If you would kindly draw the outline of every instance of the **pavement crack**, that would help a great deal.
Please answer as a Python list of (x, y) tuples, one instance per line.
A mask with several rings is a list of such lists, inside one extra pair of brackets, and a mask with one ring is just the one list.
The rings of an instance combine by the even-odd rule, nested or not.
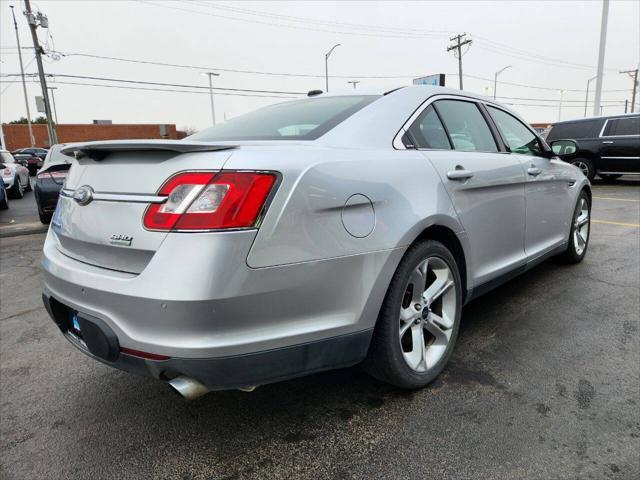
[(24, 310), (8, 316), (0, 318), (0, 321), (4, 321), (7, 320), (26, 314), (34, 312), (40, 310), (44, 309), (44, 306), (39, 306), (41, 307), (36, 307), (29, 309)]

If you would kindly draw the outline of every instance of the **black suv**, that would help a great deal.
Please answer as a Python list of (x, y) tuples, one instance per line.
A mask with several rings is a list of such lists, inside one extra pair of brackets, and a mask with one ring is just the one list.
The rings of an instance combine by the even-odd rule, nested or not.
[(640, 175), (640, 113), (614, 116), (589, 118), (560, 122), (553, 124), (546, 138), (547, 142), (563, 139), (574, 139), (578, 145), (578, 150), (569, 157), (563, 158), (568, 162), (579, 167), (588, 178), (592, 181), (596, 174), (605, 179), (615, 179), (626, 174), (633, 174)]

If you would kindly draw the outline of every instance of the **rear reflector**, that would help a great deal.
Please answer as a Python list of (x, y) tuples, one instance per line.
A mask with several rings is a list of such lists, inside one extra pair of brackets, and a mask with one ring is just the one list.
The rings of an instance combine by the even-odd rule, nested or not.
[(270, 173), (246, 172), (183, 172), (169, 179), (161, 188), (157, 195), (169, 197), (163, 204), (150, 204), (144, 216), (144, 225), (146, 229), (167, 231), (172, 230), (211, 230), (254, 227), (276, 180), (276, 176)]
[(167, 360), (172, 357), (136, 350), (124, 347), (121, 347), (120, 351), (125, 354), (134, 356), (151, 360), (159, 360), (157, 361)]

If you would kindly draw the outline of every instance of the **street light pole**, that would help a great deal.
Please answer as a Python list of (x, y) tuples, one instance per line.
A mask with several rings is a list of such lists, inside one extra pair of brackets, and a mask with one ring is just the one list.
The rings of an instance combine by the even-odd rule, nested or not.
[(18, 28), (13, 5), (10, 5), (11, 10), (15, 29), (18, 52), (21, 75), (22, 84), (26, 110), (27, 114), (27, 121), (30, 144), (31, 148), (35, 147), (35, 141), (31, 122), (31, 118), (25, 79), (24, 75), (24, 71), (21, 50), (21, 46), (19, 38)]
[(204, 72), (201, 74), (208, 76), (209, 85), (210, 103), (211, 112), (212, 120), (212, 125), (216, 125), (215, 112), (214, 103), (213, 90), (212, 77), (216, 76), (214, 77), (220, 76), (220, 74), (212, 72)]
[(346, 83), (352, 84), (354, 89), (356, 89), (356, 85), (361, 82), (359, 81), (349, 81)]
[(609, 0), (603, 0), (602, 11), (600, 36), (597, 71), (596, 87), (594, 101), (593, 115), (597, 116), (600, 112), (603, 78), (604, 62), (607, 30), (608, 20)]
[(595, 76), (589, 79), (588, 78), (586, 90), (585, 102), (584, 117), (588, 116), (587, 115), (587, 111), (588, 99), (590, 82), (597, 78), (597, 76)]
[(329, 88), (329, 82), (328, 77), (329, 79), (328, 70), (328, 60), (331, 54), (334, 50), (336, 48), (342, 44), (335, 44), (325, 55), (325, 83), (326, 91), (328, 94)]
[(497, 85), (497, 79), (498, 75), (507, 69), (512, 67), (513, 66), (509, 65), (494, 73), (494, 83), (493, 96), (494, 100), (496, 99)]

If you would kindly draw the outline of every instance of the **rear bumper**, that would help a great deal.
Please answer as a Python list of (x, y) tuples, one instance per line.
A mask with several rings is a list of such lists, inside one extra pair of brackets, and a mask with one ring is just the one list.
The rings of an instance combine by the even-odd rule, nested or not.
[(59, 251), (55, 232), (51, 228), (44, 247), (43, 258), (45, 304), (51, 297), (87, 317), (99, 319), (113, 331), (121, 347), (171, 357), (164, 361), (150, 361), (122, 354), (110, 364), (115, 367), (160, 378), (168, 372), (176, 372), (194, 377), (212, 389), (264, 383), (325, 369), (357, 363), (364, 358), (379, 309), (391, 277), (405, 249), (396, 249), (317, 261), (254, 269), (246, 266), (246, 257), (255, 236), (255, 231), (188, 234), (170, 234), (139, 275), (112, 271), (88, 265), (70, 258)]
[(371, 330), (339, 336), (317, 341), (250, 354), (229, 356), (218, 358), (171, 358), (164, 360), (151, 360), (120, 352), (117, 338), (107, 325), (95, 318), (87, 317), (86, 321), (95, 322), (96, 329), (101, 330), (104, 337), (102, 346), (112, 343), (111, 348), (98, 346), (95, 352), (92, 344), (88, 347), (69, 332), (64, 318), (60, 318), (60, 306), (51, 308), (56, 302), (49, 297), (43, 296), (45, 307), (69, 342), (84, 353), (105, 364), (124, 371), (161, 380), (167, 380), (183, 375), (196, 379), (210, 390), (221, 390), (255, 386), (284, 380), (325, 370), (350, 366), (359, 363), (366, 355), (372, 334)]
[(38, 206), (39, 212), (45, 214), (53, 213), (57, 205), (62, 185), (57, 184), (52, 180), (45, 180), (45, 181), (38, 179), (34, 186), (34, 192)]

